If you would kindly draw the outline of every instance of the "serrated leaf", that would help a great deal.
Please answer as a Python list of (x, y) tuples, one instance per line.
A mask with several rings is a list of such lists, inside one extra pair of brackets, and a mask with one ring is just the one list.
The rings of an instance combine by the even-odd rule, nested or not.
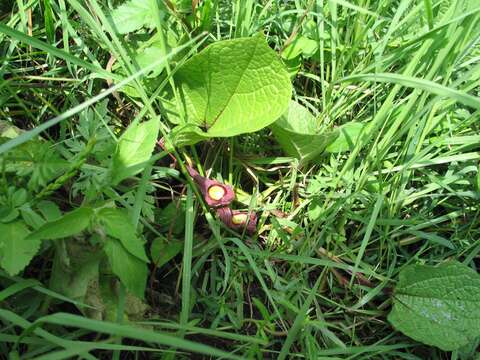
[(23, 222), (18, 221), (6, 224), (0, 223), (0, 264), (11, 276), (16, 275), (27, 266), (38, 250), (41, 242), (37, 240), (31, 240), (27, 238), (29, 231)]
[(106, 234), (114, 238), (118, 239), (129, 253), (143, 261), (149, 262), (148, 258), (146, 255), (143, 242), (137, 237), (135, 229), (126, 213), (122, 209), (108, 208), (104, 208), (97, 212), (97, 218), (99, 219), (105, 230)]
[(467, 344), (480, 335), (480, 276), (472, 269), (458, 262), (449, 262), (436, 267), (421, 265), (410, 265), (401, 271), (394, 295), (394, 305), (388, 319), (393, 326), (411, 338), (429, 345), (435, 346), (445, 351), (451, 351)]
[(143, 298), (147, 279), (148, 269), (146, 263), (129, 253), (117, 239), (108, 238), (105, 244), (104, 250), (109, 260), (113, 272), (119, 277), (121, 281), (130, 292), (138, 297)]
[[(154, 27), (155, 23), (156, 13), (158, 8), (164, 15), (165, 11), (165, 8), (162, 1), (158, 0), (130, 0), (119, 6), (112, 11), (110, 17), (114, 25), (114, 30), (121, 34), (125, 34), (139, 29), (145, 26), (148, 27)], [(157, 1), (158, 7), (155, 5), (154, 1)]]
[(156, 143), (160, 124), (158, 119), (154, 119), (141, 123), (135, 123), (129, 126), (120, 139), (115, 153), (113, 158), (111, 172), (113, 184), (116, 184), (124, 179), (134, 175), (143, 170), (147, 162), (150, 158)]
[(31, 140), (9, 151), (5, 157), (5, 170), (8, 172), (16, 172), (17, 175), (22, 177), (29, 176), (28, 187), (31, 190), (36, 191), (61, 174), (69, 168), (69, 163), (65, 160), (61, 158), (58, 152), (50, 142), (35, 140)]
[(208, 137), (227, 137), (259, 130), (269, 125), (282, 115), (286, 109), (291, 96), (292, 89), (288, 73), (278, 56), (268, 45), (262, 34), (249, 38), (242, 38), (217, 42), (209, 46), (186, 62), (174, 76), (175, 81), (179, 88), (183, 111), (187, 122), (198, 126), (205, 130)]
[(80, 233), (87, 228), (93, 215), (93, 209), (87, 207), (83, 207), (67, 213), (57, 220), (45, 223), (34, 232), (30, 234), (28, 238), (31, 240), (51, 240), (69, 237)]
[(165, 264), (172, 259), (182, 251), (184, 246), (183, 242), (175, 239), (169, 242), (168, 243), (164, 237), (155, 238), (150, 247), (150, 252), (152, 260), (156, 267), (161, 268)]
[(325, 151), (326, 147), (335, 140), (338, 135), (337, 131), (323, 133), (317, 135), (317, 121), (313, 115), (306, 108), (295, 101), (291, 101), (287, 111), (271, 126), (273, 134), (285, 152), (289, 155), (297, 158), (303, 162), (311, 160)]

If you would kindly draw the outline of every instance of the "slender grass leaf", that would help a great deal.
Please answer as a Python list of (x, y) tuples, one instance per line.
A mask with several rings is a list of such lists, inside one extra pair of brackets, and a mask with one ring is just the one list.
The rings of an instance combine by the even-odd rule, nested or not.
[(59, 313), (41, 318), (38, 322), (43, 322), (65, 326), (75, 327), (122, 337), (169, 346), (197, 353), (237, 360), (242, 358), (233, 354), (228, 353), (206, 345), (179, 338), (168, 334), (164, 334), (156, 331), (152, 331), (129, 325), (124, 325), (90, 319), (70, 314)]
[(377, 74), (362, 74), (349, 76), (337, 81), (340, 82), (367, 81), (393, 83), (412, 88), (419, 89), (438, 95), (442, 97), (449, 98), (476, 109), (480, 109), (480, 98), (474, 96), (462, 91), (450, 88), (432, 81), (399, 74), (389, 73), (379, 73)]

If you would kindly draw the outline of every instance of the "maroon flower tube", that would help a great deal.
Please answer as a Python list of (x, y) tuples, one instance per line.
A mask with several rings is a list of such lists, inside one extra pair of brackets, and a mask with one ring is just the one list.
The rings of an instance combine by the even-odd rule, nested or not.
[(234, 192), (232, 187), (217, 181), (203, 177), (194, 169), (191, 166), (187, 165), (187, 170), (194, 180), (198, 186), (205, 200), (209, 206), (214, 208), (227, 206), (234, 200), (235, 196)]
[(215, 210), (219, 219), (232, 229), (241, 231), (246, 227), (247, 232), (251, 234), (256, 231), (257, 223), (257, 217), (256, 213), (243, 211), (233, 210), (227, 207), (222, 207)]

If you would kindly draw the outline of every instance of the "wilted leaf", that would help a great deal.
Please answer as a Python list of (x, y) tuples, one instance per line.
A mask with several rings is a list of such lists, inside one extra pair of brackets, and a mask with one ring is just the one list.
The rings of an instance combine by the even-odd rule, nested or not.
[(99, 277), (99, 266), (101, 258), (98, 251), (87, 243), (83, 243), (76, 241), (66, 241), (62, 242), (58, 242), (55, 255), (50, 282), (52, 290), (57, 291), (74, 300), (84, 303), (90, 301), (85, 297), (90, 286), (97, 282)]
[(410, 265), (401, 272), (394, 296), (394, 305), (388, 319), (394, 327), (413, 339), (439, 348), (446, 351), (451, 351), (467, 344), (480, 335), (480, 276), (472, 269), (458, 262), (449, 262), (436, 267), (421, 265)]

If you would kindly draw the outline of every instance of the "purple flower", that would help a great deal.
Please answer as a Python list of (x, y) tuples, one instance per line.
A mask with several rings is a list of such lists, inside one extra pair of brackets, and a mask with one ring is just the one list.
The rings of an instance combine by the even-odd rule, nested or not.
[(246, 227), (247, 232), (251, 234), (255, 232), (257, 227), (257, 217), (256, 213), (252, 212), (233, 210), (227, 207), (222, 207), (215, 210), (219, 219), (232, 229), (241, 231)]
[(187, 166), (187, 170), (194, 180), (198, 186), (206, 202), (209, 206), (214, 208), (227, 206), (234, 200), (235, 196), (234, 192), (232, 187), (217, 181), (203, 177), (194, 169), (190, 166)]

